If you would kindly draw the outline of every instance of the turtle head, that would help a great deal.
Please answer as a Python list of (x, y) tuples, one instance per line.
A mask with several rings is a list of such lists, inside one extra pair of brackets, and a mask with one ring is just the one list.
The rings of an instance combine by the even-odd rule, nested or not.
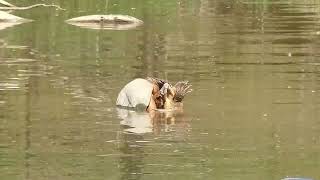
[(187, 94), (191, 92), (192, 92), (191, 86), (193, 86), (187, 81), (180, 81), (178, 82), (174, 85), (174, 87), (175, 93), (173, 99), (176, 102), (182, 102), (182, 101), (186, 95)]
[(172, 109), (177, 104), (181, 104), (182, 101), (186, 95), (192, 91), (191, 86), (188, 81), (180, 81), (178, 82), (173, 86), (169, 83), (167, 81), (155, 78), (148, 77), (147, 79), (159, 88), (159, 96), (157, 96), (159, 103), (157, 104), (157, 108)]
[(174, 107), (174, 98), (176, 94), (176, 90), (175, 87), (174, 87), (170, 84), (169, 83), (165, 83), (160, 90), (161, 95), (163, 96), (164, 102), (164, 108), (166, 109), (170, 109)]

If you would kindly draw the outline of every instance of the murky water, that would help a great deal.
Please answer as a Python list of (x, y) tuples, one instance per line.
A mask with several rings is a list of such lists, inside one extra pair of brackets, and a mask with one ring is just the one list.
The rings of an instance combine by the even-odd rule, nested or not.
[[(300, 177), (320, 179), (320, 126), (319, 83), (320, 5), (318, 1), (286, 0), (273, 1), (263, 0), (240, 1), (236, 0), (208, 0), (144, 1), (140, 0), (120, 1), (110, 0), (104, 1), (92, 0), (84, 1), (71, 0), (67, 1), (52, 1), (68, 10), (59, 12), (52, 8), (39, 8), (11, 13), (36, 21), (0, 30), (0, 177), (7, 180), (80, 179), (229, 179), (278, 180), (287, 177)], [(152, 118), (146, 114), (118, 110), (115, 106), (116, 95), (126, 83), (135, 78), (147, 76), (166, 78), (172, 81), (189, 80), (193, 85), (194, 91), (185, 98), (185, 111), (159, 115)], [(65, 24), (64, 20), (77, 16), (104, 13), (115, 13), (132, 15), (144, 21), (144, 25), (134, 30), (125, 31), (89, 30)], [(11, 1), (18, 5), (35, 4), (43, 1)]]

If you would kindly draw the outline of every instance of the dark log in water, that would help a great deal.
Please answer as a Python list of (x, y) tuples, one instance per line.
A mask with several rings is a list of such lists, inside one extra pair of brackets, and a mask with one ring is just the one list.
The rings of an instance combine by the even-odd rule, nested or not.
[(66, 23), (77, 26), (86, 28), (95, 29), (101, 29), (120, 30), (126, 30), (130, 29), (135, 28), (143, 24), (143, 21), (140, 20), (134, 17), (129, 16), (125, 15), (115, 15), (109, 14), (111, 15), (95, 15), (83, 16), (74, 18), (67, 20), (66, 19)]

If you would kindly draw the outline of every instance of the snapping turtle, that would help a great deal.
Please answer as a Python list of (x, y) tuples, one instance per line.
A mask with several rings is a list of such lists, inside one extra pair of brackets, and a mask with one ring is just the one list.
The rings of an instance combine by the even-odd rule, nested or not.
[(147, 110), (147, 111), (159, 109), (173, 109), (177, 105), (182, 106), (182, 101), (186, 94), (192, 91), (190, 88), (191, 86), (188, 81), (181, 81), (177, 83), (173, 86), (167, 81), (155, 78), (148, 77), (147, 79), (136, 79), (128, 83), (120, 92), (117, 99), (116, 105), (124, 107), (133, 108), (137, 110)]

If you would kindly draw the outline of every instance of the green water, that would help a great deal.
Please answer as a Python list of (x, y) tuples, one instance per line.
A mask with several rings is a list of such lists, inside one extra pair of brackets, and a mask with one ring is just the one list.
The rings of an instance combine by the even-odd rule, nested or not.
[[(320, 64), (319, 54), (320, 42), (320, 3), (315, 0), (304, 1), (298, 0), (228, 0), (175, 0), (171, 1), (141, 0), (120, 1), (110, 0), (76, 0), (60, 1), (44, 1), (57, 4), (66, 9), (66, 12), (44, 7), (10, 13), (35, 21), (0, 30), (0, 180), (38, 180), (51, 179), (55, 180), (154, 179), (167, 179), (271, 180), (279, 180), (286, 177), (301, 177), (319, 179), (320, 155), (320, 88), (319, 84)], [(160, 77), (171, 81), (188, 80), (193, 84), (194, 91), (185, 98), (184, 112), (150, 119), (146, 114), (131, 114), (129, 118), (124, 118), (115, 106), (117, 94), (125, 84), (135, 78), (148, 76)], [(91, 30), (68, 25), (63, 20), (84, 15), (109, 13), (131, 15), (144, 21), (144, 25), (135, 29), (126, 31)], [(21, 6), (44, 2), (38, 1), (15, 1), (9, 2)]]

